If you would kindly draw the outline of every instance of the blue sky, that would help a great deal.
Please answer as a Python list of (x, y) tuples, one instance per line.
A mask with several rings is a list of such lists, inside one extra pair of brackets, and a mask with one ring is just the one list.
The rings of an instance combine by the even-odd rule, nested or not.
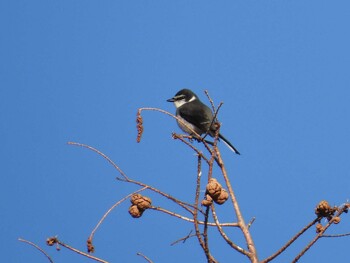
[[(59, 252), (44, 245), (47, 237), (57, 235), (63, 241), (85, 251), (86, 238), (105, 211), (117, 201), (138, 188), (116, 181), (117, 172), (102, 158), (87, 150), (67, 145), (68, 140), (85, 143), (98, 148), (114, 160), (130, 177), (150, 184), (190, 202), (194, 199), (196, 157), (181, 142), (171, 140), (171, 132), (179, 130), (174, 120), (155, 112), (143, 112), (145, 130), (141, 144), (136, 143), (135, 114), (139, 107), (158, 107), (174, 113), (174, 106), (165, 101), (182, 88), (190, 88), (206, 101), (203, 91), (207, 89), (216, 103), (224, 102), (219, 115), (223, 133), (243, 155), (235, 156), (222, 144), (222, 153), (246, 221), (255, 216), (256, 220), (251, 229), (261, 259), (270, 255), (300, 229), (314, 218), (314, 208), (320, 200), (326, 199), (333, 205), (339, 205), (349, 200), (350, 96), (350, 62), (350, 1), (216, 1), (55, 1), (4, 1), (0, 2), (0, 94), (2, 182), (0, 188), (2, 261), (7, 262), (49, 262), (32, 248), (17, 241), (20, 236), (41, 245), (57, 262), (85, 262), (89, 261), (63, 249)], [(111, 262), (144, 262), (135, 252), (141, 252), (157, 262), (205, 262), (204, 256), (195, 238), (175, 247), (168, 244), (188, 234), (194, 226), (148, 210), (140, 220), (131, 219), (127, 212), (129, 203), (124, 203), (110, 215), (95, 236), (96, 255)], [(343, 262), (348, 256), (349, 238), (321, 240), (300, 262)], [(228, 248), (224, 242), (211, 230), (213, 253), (220, 262), (246, 261), (243, 257)], [(313, 229), (274, 262), (289, 262), (314, 235)], [(350, 232), (349, 218), (345, 216), (340, 224), (331, 229), (330, 233)], [(218, 208), (223, 221), (233, 220), (230, 206), (224, 205)], [(148, 192), (155, 204), (173, 210), (172, 204)], [(228, 234), (243, 247), (244, 243), (236, 230), (228, 230)]]

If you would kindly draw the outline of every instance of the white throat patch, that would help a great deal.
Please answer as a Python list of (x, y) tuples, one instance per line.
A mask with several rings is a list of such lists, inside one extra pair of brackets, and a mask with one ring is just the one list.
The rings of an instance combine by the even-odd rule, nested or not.
[(193, 101), (197, 99), (195, 98), (197, 97), (193, 96), (192, 97), (189, 101), (185, 101), (185, 99), (183, 99), (175, 101), (174, 102), (175, 107), (178, 108), (185, 104)]

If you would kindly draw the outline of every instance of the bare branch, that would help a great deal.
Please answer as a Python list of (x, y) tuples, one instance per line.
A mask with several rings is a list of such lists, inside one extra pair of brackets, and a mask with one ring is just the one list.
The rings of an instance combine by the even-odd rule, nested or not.
[(244, 249), (237, 245), (232, 241), (229, 238), (224, 231), (223, 232), (222, 226), (219, 222), (216, 212), (214, 204), (211, 206), (212, 210), (212, 214), (217, 227), (220, 234), (229, 245), (234, 249), (244, 255), (248, 256), (248, 251), (244, 250)]
[[(197, 140), (202, 142), (207, 150), (210, 152), (212, 152), (212, 151), (208, 145), (208, 142), (206, 141), (195, 131), (186, 123), (181, 119), (174, 115), (164, 110), (158, 108), (146, 107), (142, 107), (144, 108), (139, 108), (138, 111), (137, 118), (139, 119), (141, 115), (141, 112), (145, 110), (152, 111), (157, 111), (167, 115), (170, 116), (175, 119), (183, 125), (190, 131), (191, 131), (191, 134), (194, 135)], [(142, 125), (142, 123), (138, 122), (138, 139), (138, 141), (140, 137), (139, 135), (141, 128), (143, 132), (143, 127), (140, 127), (139, 125)]]
[(70, 145), (78, 146), (86, 148), (95, 152), (101, 156), (109, 162), (114, 168), (118, 170), (120, 174), (124, 177), (124, 179), (128, 180), (128, 178), (124, 172), (106, 155), (95, 148), (88, 145), (75, 142), (68, 142), (69, 146)]
[(320, 218), (316, 218), (307, 225), (293, 237), (282, 247), (275, 253), (269, 257), (261, 261), (260, 263), (266, 263), (271, 261), (278, 256), (284, 251), (295, 241), (305, 232), (312, 226), (320, 220)]
[(107, 263), (109, 262), (102, 259), (98, 258), (87, 253), (83, 252), (64, 243), (57, 239), (57, 237), (50, 237), (52, 238), (48, 238), (46, 242), (47, 242), (47, 245), (52, 246), (55, 244), (61, 245), (62, 246), (78, 254), (86, 257), (93, 260), (103, 263)]
[(248, 224), (247, 227), (249, 229), (255, 221), (256, 219), (257, 218), (253, 217)]
[[(189, 222), (194, 223), (194, 220), (190, 218), (184, 216), (171, 211), (169, 211), (165, 209), (160, 207), (155, 207), (153, 206), (148, 209), (150, 209), (162, 212), (167, 214)], [(223, 227), (239, 227), (237, 223), (220, 223), (220, 226)], [(214, 222), (207, 222), (207, 225), (210, 226), (216, 226), (216, 223)], [(203, 225), (206, 223), (203, 221), (197, 220), (198, 224)]]
[(94, 235), (96, 231), (102, 223), (112, 210), (122, 203), (123, 202), (129, 198), (133, 195), (140, 192), (141, 192), (148, 188), (146, 187), (144, 187), (126, 196), (114, 204), (103, 216), (95, 227), (92, 231), (88, 239), (91, 243), (92, 245), (92, 242)]
[(139, 252), (138, 251), (137, 255), (143, 257), (147, 262), (152, 263), (154, 262), (151, 260), (146, 256)]
[[(136, 181), (131, 179), (127, 179), (119, 178), (117, 177), (116, 179), (123, 182), (132, 183), (141, 186), (146, 187), (150, 190), (159, 194), (174, 202), (192, 214), (193, 214), (193, 212), (189, 207), (196, 209), (192, 204), (189, 204), (178, 199), (164, 192), (163, 192), (156, 188), (148, 185), (144, 183)], [(202, 213), (203, 213), (201, 210), (199, 211)]]
[(339, 234), (327, 235), (323, 235), (320, 237), (325, 238), (336, 238), (341, 237), (350, 236), (350, 233), (345, 233), (343, 234)]
[(350, 203), (347, 203), (342, 206), (342, 207), (338, 209), (338, 211), (329, 221), (316, 236), (302, 251), (298, 254), (292, 262), (293, 263), (297, 262), (318, 240), (322, 237), (324, 233), (339, 217), (342, 213), (347, 212), (350, 206)]
[[(205, 246), (208, 250), (208, 254), (209, 252), (209, 248), (208, 231), (208, 225), (209, 211), (210, 207), (206, 207), (206, 210), (204, 218), (205, 218), (204, 223), (204, 227), (203, 234)], [(208, 260), (209, 262), (209, 259)]]
[(47, 258), (51, 263), (55, 263), (54, 262), (50, 256), (40, 247), (34, 243), (30, 241), (20, 238), (18, 238), (18, 240), (25, 243), (30, 245), (34, 247), (47, 257)]
[[(196, 235), (200, 245), (202, 248), (209, 262), (210, 256), (210, 255), (209, 251), (204, 242), (201, 235), (198, 224), (198, 213), (196, 209), (194, 210), (193, 219), (195, 230)], [(199, 201), (200, 186), (201, 172), (202, 174), (201, 167), (201, 158), (202, 157), (198, 156), (197, 176), (196, 190), (195, 193), (195, 207), (198, 207)]]
[(182, 120), (176, 116), (164, 110), (158, 108), (148, 107), (142, 107), (144, 108), (139, 108), (138, 111), (139, 112), (138, 117), (141, 113), (141, 112), (145, 110), (150, 111), (157, 111), (167, 115), (170, 116), (175, 119), (183, 125), (189, 130), (190, 130), (192, 134), (199, 138), (201, 138), (201, 136), (195, 131), (186, 123)]
[(256, 249), (252, 238), (250, 234), (249, 229), (245, 223), (244, 219), (241, 212), (239, 205), (228, 177), (226, 169), (220, 153), (218, 147), (214, 147), (215, 153), (216, 151), (216, 156), (217, 162), (220, 168), (228, 189), (228, 190), (233, 206), (235, 212), (237, 217), (238, 223), (242, 231), (246, 241), (248, 249), (250, 253), (247, 255), (250, 259), (252, 263), (256, 263), (258, 262), (258, 258)]
[(113, 167), (119, 171), (123, 178), (118, 178), (117, 176), (117, 180), (118, 180), (131, 183), (136, 184), (143, 187), (147, 187), (148, 189), (158, 193), (171, 200), (181, 206), (188, 211), (193, 214), (193, 211), (187, 207), (191, 207), (194, 208), (194, 206), (181, 201), (155, 188), (143, 183), (130, 179), (109, 157), (100, 151), (95, 148), (88, 145), (74, 142), (68, 142), (69, 145), (79, 146), (85, 148), (86, 148), (95, 152), (101, 156), (109, 162)]
[(202, 136), (203, 140), (204, 140), (209, 133), (210, 129), (215, 122), (216, 122), (217, 116), (218, 113), (220, 109), (223, 104), (222, 102), (221, 102), (218, 107), (216, 111), (215, 110), (214, 115), (211, 123), (207, 131), (203, 137)]
[(209, 94), (208, 90), (206, 90), (204, 91), (211, 105), (213, 113), (214, 112), (216, 111), (214, 103)]
[(196, 235), (197, 234), (192, 234), (192, 229), (187, 236), (186, 234), (186, 236), (175, 241), (171, 243), (171, 247), (172, 246), (182, 241), (184, 244), (186, 241), (186, 240), (192, 237), (195, 237)]
[(195, 151), (197, 154), (198, 155), (202, 157), (208, 164), (209, 166), (209, 161), (200, 150), (195, 147), (190, 143), (182, 138), (184, 138), (184, 136), (183, 135), (179, 135), (175, 133), (172, 133), (173, 140), (174, 139), (178, 139), (180, 140)]

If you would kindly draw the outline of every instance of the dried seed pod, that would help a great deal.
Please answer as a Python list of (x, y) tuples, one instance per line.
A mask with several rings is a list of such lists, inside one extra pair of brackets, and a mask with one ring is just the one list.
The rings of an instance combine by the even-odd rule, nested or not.
[(336, 209), (331, 207), (327, 201), (324, 200), (320, 202), (315, 209), (315, 214), (319, 217), (325, 217), (329, 220), (331, 219), (334, 214), (336, 210)]
[(95, 251), (95, 249), (90, 238), (89, 240), (88, 238), (87, 243), (87, 247), (88, 253), (94, 253)]
[(210, 201), (203, 199), (201, 202), (202, 205), (206, 207), (207, 207), (211, 206), (213, 202), (211, 201)]
[(224, 189), (222, 189), (220, 195), (216, 198), (218, 199), (214, 199), (214, 202), (220, 205), (224, 204), (228, 199), (229, 196), (227, 191)]
[(206, 192), (215, 200), (220, 195), (222, 188), (221, 184), (214, 178), (211, 178), (209, 181), (209, 182), (206, 187)]
[(140, 194), (133, 194), (130, 199), (131, 203), (135, 205), (139, 202), (137, 201), (143, 196)]
[(151, 207), (151, 199), (148, 197), (143, 196), (143, 197), (139, 203), (137, 205), (139, 209), (141, 209), (145, 210)]
[(129, 214), (134, 218), (138, 218), (142, 216), (144, 210), (140, 210), (137, 206), (138, 205), (133, 205), (131, 206), (130, 206), (129, 210)]
[(137, 128), (138, 133), (137, 136), (137, 142), (139, 143), (141, 141), (141, 137), (144, 129), (143, 126), (143, 121), (140, 110), (137, 113), (137, 120), (136, 118)]
[(321, 233), (319, 232), (323, 231), (323, 227), (322, 224), (318, 223), (316, 226), (316, 233)]
[(336, 224), (340, 223), (341, 219), (340, 217), (334, 217), (333, 219), (333, 223)]
[(58, 242), (57, 238), (55, 237), (49, 237), (51, 238), (47, 238), (46, 243), (48, 246), (52, 246)]
[(137, 205), (137, 207), (141, 210), (145, 210), (151, 207), (151, 203), (152, 203), (151, 199), (149, 197), (143, 196), (140, 194), (133, 194), (131, 198), (131, 202), (133, 205)]
[(213, 199), (207, 194), (206, 193), (205, 200), (204, 198), (201, 202), (202, 205), (208, 207), (213, 203)]
[(206, 194), (205, 197), (205, 199), (209, 201), (213, 201), (212, 197), (208, 194)]

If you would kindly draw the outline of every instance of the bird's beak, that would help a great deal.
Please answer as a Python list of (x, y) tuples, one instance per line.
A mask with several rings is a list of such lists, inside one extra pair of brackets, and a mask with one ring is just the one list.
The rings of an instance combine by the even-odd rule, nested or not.
[(166, 101), (168, 102), (174, 102), (175, 100), (175, 98), (171, 98)]

